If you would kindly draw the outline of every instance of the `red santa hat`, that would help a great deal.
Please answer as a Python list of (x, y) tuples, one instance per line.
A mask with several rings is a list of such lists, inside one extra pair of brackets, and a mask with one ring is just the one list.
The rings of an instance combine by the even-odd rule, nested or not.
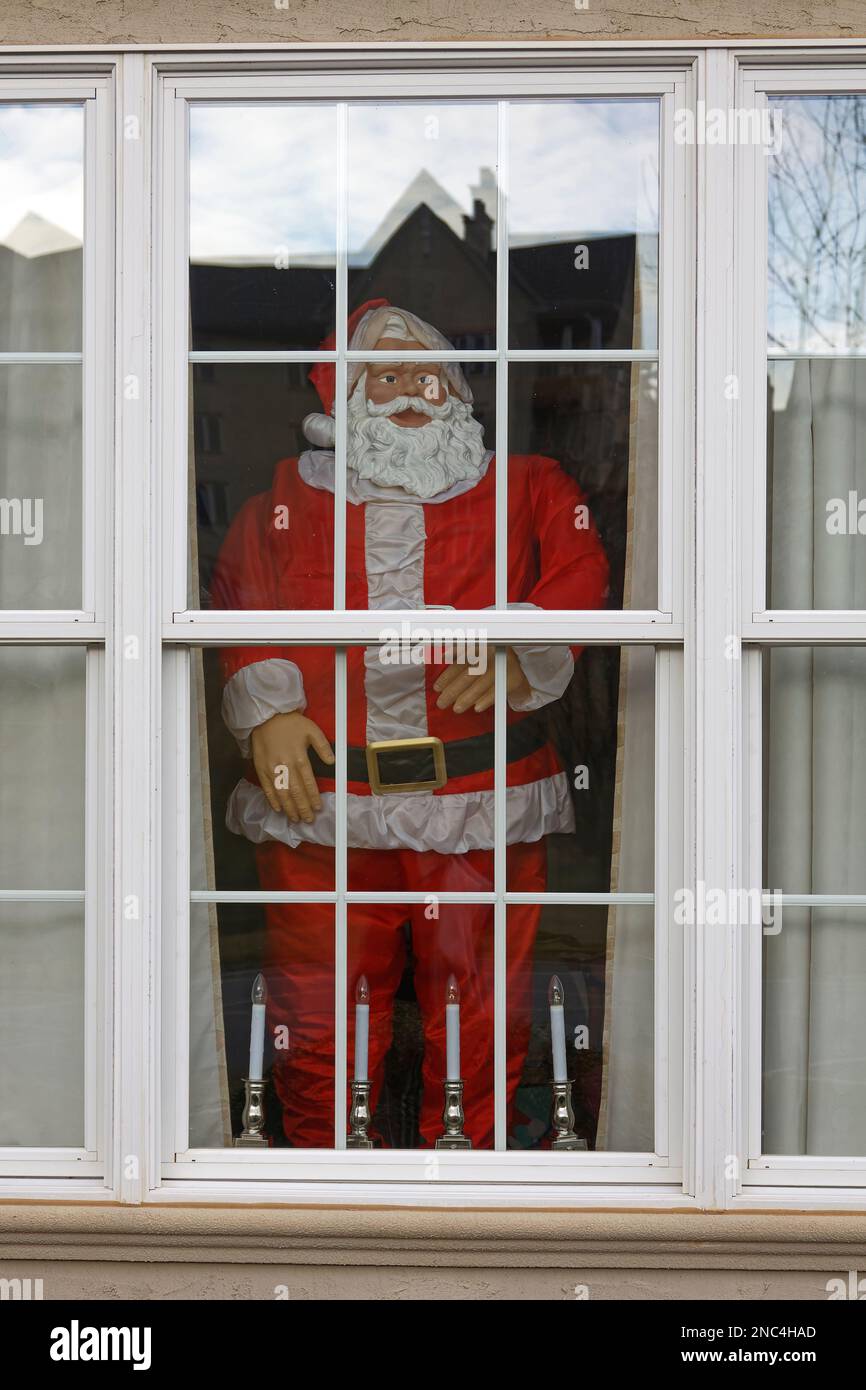
[[(392, 306), (387, 299), (372, 299), (363, 304), (348, 317), (348, 345), (351, 350), (373, 350), (382, 338), (419, 342), (429, 350), (451, 351), (453, 346), (438, 330), (409, 311)], [(333, 448), (335, 435), (334, 406), (336, 383), (335, 363), (316, 363), (309, 373), (309, 379), (315, 387), (327, 414), (310, 414), (302, 422), (303, 433), (310, 442), (322, 448)], [(459, 364), (449, 361), (442, 366), (450, 389), (464, 401), (471, 404), (473, 395)], [(366, 369), (363, 362), (349, 362), (347, 372), (347, 393), (350, 397), (360, 377)], [(332, 333), (320, 344), (324, 350), (334, 350), (337, 337)]]

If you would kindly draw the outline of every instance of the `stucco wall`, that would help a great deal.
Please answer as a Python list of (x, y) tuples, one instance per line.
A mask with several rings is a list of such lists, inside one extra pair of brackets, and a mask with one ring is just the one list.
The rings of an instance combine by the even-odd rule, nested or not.
[(233, 43), (429, 41), (467, 39), (648, 38), (679, 39), (739, 37), (854, 37), (866, 35), (866, 5), (863, 0), (588, 0), (588, 9), (575, 10), (575, 0), (407, 0), (182, 0), (43, 0), (2, 0), (0, 7), (0, 42), (7, 44), (135, 44), (215, 42)]
[(825, 1301), (830, 1279), (850, 1281), (850, 1271), (866, 1270), (866, 1215), (805, 1213), (709, 1215), (697, 1212), (649, 1213), (458, 1211), (308, 1208), (134, 1208), (0, 1203), (0, 1273), (4, 1278), (43, 1279), (43, 1299), (272, 1299), (493, 1300), (603, 1301), (648, 1299)]

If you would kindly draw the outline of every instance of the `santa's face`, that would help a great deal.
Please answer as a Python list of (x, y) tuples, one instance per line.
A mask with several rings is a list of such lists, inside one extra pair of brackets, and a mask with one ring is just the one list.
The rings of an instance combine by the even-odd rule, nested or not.
[[(371, 364), (365, 375), (365, 397), (374, 407), (388, 405), (399, 399), (426, 401), (435, 406), (442, 404), (448, 393), (442, 368), (437, 364), (396, 362), (392, 364)], [(428, 425), (432, 416), (411, 406), (388, 414), (387, 418), (401, 428), (416, 428)], [(376, 351), (411, 351), (416, 348), (423, 350), (422, 344), (409, 340), (382, 338), (376, 344)]]
[[(384, 487), (398, 487), (422, 500), (440, 494), (461, 480), (476, 480), (482, 475), (485, 457), (482, 426), (473, 418), (471, 406), (449, 390), (444, 369), (439, 364), (387, 362), (368, 365), (349, 397), (347, 452), (349, 466), (362, 478)], [(422, 345), (411, 340), (380, 339), (376, 346), (380, 351), (410, 351)]]

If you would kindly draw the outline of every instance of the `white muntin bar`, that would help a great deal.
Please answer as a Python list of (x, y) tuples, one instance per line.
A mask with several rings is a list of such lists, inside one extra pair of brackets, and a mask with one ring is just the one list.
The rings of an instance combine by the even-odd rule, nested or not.
[(334, 930), (335, 936), (335, 1013), (334, 1020), (335, 1042), (334, 1080), (335, 1090), (335, 1149), (340, 1150), (346, 1148), (346, 1123), (345, 1100), (347, 1081), (347, 1033), (348, 939), (346, 894), (347, 882), (347, 677), (346, 650), (342, 648), (336, 652), (335, 669), (335, 849), (334, 864), (336, 897)]
[(506, 892), (504, 896), (507, 904), (512, 905), (526, 904), (573, 905), (653, 906), (656, 896), (650, 892), (643, 893), (633, 892), (560, 892), (538, 893)]
[(196, 890), (192, 890), (189, 896), (191, 903), (254, 904), (287, 903), (334, 903), (338, 900), (336, 892), (314, 891), (305, 892), (292, 890), (280, 891)]
[(812, 351), (806, 350), (768, 349), (766, 356), (768, 361), (827, 360), (866, 359), (866, 346), (859, 348), (835, 349), (831, 350), (819, 349)]
[(84, 359), (82, 351), (63, 351), (23, 352), (0, 352), (0, 366), (13, 365), (43, 365), (66, 364), (81, 364)]
[[(337, 899), (335, 906), (334, 1123), (335, 1149), (344, 1150), (346, 1146), (346, 1124), (345, 1101), (347, 1081), (347, 958), (348, 948), (346, 892), (348, 811), (347, 786), (347, 652), (342, 646), (335, 653), (335, 843), (334, 868)], [(347, 381), (348, 250), (348, 105), (344, 102), (338, 106), (338, 171), (336, 317), (335, 415), (336, 419), (334, 511), (334, 601), (336, 608), (345, 608), (346, 570), (345, 544), (346, 532)]]
[[(503, 359), (510, 362), (543, 363), (654, 362), (658, 360), (658, 351), (653, 349), (483, 349), (349, 350), (345, 354), (345, 361), (362, 363), (377, 362), (497, 362)], [(335, 350), (312, 349), (274, 349), (212, 350), (198, 349), (189, 352), (188, 359), (191, 364), (336, 363), (339, 356)], [(72, 354), (9, 354), (10, 359), (49, 361), (79, 360)], [(6, 359), (0, 354), (0, 366)]]
[[(592, 905), (652, 906), (655, 900), (654, 893), (616, 892), (506, 892), (502, 895), (507, 905), (536, 904), (585, 906)], [(258, 904), (275, 903), (337, 903), (337, 891), (309, 891), (193, 890), (190, 894), (190, 903)], [(348, 904), (426, 904), (432, 896), (441, 904), (495, 904), (498, 896), (495, 891), (474, 893), (403, 891), (349, 891), (343, 895)], [(35, 894), (24, 890), (0, 890), (0, 900), (37, 900)], [(842, 900), (833, 898), (825, 900), (832, 904)], [(787, 895), (782, 895), (782, 901), (792, 901)], [(767, 900), (772, 901), (772, 894), (767, 894)]]
[[(383, 629), (402, 631), (405, 624), (410, 633), (431, 627), (430, 609), (421, 623), (418, 609), (388, 610), (385, 624), (382, 610), (320, 611), (252, 611), (233, 613), (217, 610), (189, 610), (175, 613), (163, 630), (163, 640), (187, 645), (192, 640), (197, 645), (277, 644), (289, 641), (313, 645), (365, 645), (384, 641)], [(562, 610), (486, 609), (446, 613), (451, 641), (474, 642), (481, 631), (489, 643), (547, 643), (613, 645), (644, 643), (654, 646), (682, 643), (683, 626), (671, 620), (671, 615), (660, 611)]]
[(33, 904), (42, 903), (68, 903), (85, 901), (85, 890), (65, 889), (52, 890), (0, 889), (0, 905), (7, 903)]
[[(508, 1033), (506, 976), (507, 962), (506, 854), (507, 832), (506, 773), (507, 706), (506, 701), (507, 654), (504, 645), (498, 645), (495, 652), (494, 757), (494, 886), (496, 897), (494, 908), (494, 1149), (500, 1153), (507, 1147), (507, 1043)], [(508, 594), (508, 363), (509, 319), (508, 172), (509, 107), (506, 101), (498, 102), (498, 156), (496, 242), (496, 339), (498, 354), (496, 389), (496, 494), (495, 600), (497, 608), (507, 609)]]

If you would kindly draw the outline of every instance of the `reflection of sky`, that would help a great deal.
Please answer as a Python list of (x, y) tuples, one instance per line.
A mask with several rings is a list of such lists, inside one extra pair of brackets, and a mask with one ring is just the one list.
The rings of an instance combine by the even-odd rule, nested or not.
[[(333, 107), (272, 105), (210, 106), (195, 104), (191, 113), (191, 252), (194, 260), (245, 259), (271, 261), (280, 246), (301, 257), (333, 255), (336, 208), (336, 115)], [(511, 110), (511, 218), (520, 244), (558, 234), (657, 230), (658, 102), (620, 101), (513, 103)], [(349, 112), (349, 251), (356, 252), (364, 246), (418, 174), (424, 169), (464, 211), (472, 212), (472, 190), (483, 167), (496, 168), (497, 113), (492, 103), (354, 105)]]
[(366, 243), (418, 173), (425, 169), (467, 214), (473, 212), (470, 188), (478, 182), (480, 170), (486, 166), (495, 172), (497, 151), (497, 111), (493, 104), (430, 104), (361, 106), (350, 109), (348, 126), (349, 248), (356, 251)]
[(658, 102), (625, 100), (512, 104), (510, 115), (510, 230), (521, 244), (560, 232), (589, 234), (614, 231), (654, 232), (658, 227)]
[(776, 104), (783, 120), (779, 153), (769, 157), (769, 347), (811, 352), (866, 347), (866, 98), (848, 94), (834, 97), (780, 98)]
[(62, 105), (44, 106), (0, 104), (0, 241), (6, 238), (28, 213), (35, 214), (80, 240), (83, 235), (83, 107)]

